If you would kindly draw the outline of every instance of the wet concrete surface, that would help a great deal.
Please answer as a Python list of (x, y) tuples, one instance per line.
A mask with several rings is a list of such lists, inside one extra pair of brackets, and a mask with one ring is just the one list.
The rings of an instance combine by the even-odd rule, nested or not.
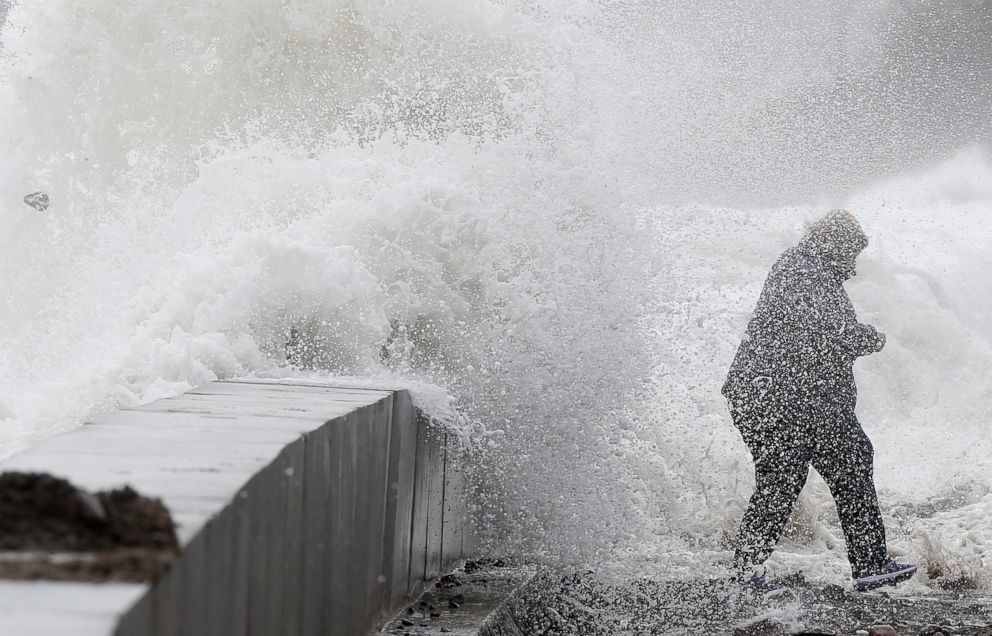
[(445, 576), (381, 630), (381, 634), (412, 636), (442, 635), (459, 636), (477, 636), (489, 616), (519, 589), (537, 574), (536, 566), (515, 564), (498, 560), (468, 561), (464, 566)]
[(677, 634), (731, 634), (737, 636), (762, 636), (776, 634), (867, 634), (874, 625), (888, 624), (901, 636), (923, 634), (992, 636), (992, 598), (950, 592), (915, 598), (900, 597), (887, 588), (861, 594), (838, 586), (811, 585), (798, 576), (786, 581), (784, 587), (765, 595), (724, 580), (712, 580), (667, 582), (645, 579), (620, 582), (601, 580), (591, 573), (563, 576), (544, 571), (516, 593), (500, 610), (503, 626), (491, 634), (619, 636)]

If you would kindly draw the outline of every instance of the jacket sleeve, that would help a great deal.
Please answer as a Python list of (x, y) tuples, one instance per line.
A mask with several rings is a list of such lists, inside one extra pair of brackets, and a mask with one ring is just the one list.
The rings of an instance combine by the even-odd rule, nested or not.
[(868, 355), (880, 351), (884, 342), (876, 329), (871, 325), (858, 322), (853, 305), (846, 291), (842, 285), (838, 285), (840, 300), (842, 307), (840, 324), (834, 327), (839, 331), (839, 344), (844, 351), (853, 358)]
[(860, 323), (855, 321), (852, 325), (844, 324), (844, 330), (841, 334), (841, 344), (851, 357), (857, 357), (871, 354), (881, 350), (884, 342), (876, 329), (871, 325)]
[(801, 311), (806, 314), (804, 322), (809, 334), (819, 345), (822, 352), (837, 352), (852, 360), (881, 350), (883, 342), (876, 329), (871, 325), (858, 322), (852, 302), (842, 284), (834, 280), (826, 281), (814, 281), (804, 290)]

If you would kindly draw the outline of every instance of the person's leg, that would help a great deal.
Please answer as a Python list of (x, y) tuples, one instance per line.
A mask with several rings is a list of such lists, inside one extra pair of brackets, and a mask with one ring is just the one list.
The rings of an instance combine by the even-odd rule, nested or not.
[(755, 467), (756, 485), (739, 529), (733, 567), (743, 574), (764, 562), (772, 553), (807, 477), (811, 452), (781, 428), (789, 423), (777, 422), (777, 429), (759, 436), (742, 428), (742, 434), (753, 456)]
[(853, 412), (839, 414), (819, 431), (813, 465), (827, 483), (835, 500), (847, 546), (848, 557), (854, 578), (881, 568), (887, 561), (884, 526), (879, 508), (873, 477), (873, 447)]

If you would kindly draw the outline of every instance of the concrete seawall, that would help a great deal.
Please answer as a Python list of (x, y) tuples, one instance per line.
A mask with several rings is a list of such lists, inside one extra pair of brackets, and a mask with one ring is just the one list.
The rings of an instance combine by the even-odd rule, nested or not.
[(418, 415), (407, 392), (247, 381), (212, 383), (183, 395), (108, 415), (0, 464), (0, 470), (48, 472), (89, 491), (129, 485), (145, 496), (161, 498), (176, 520), (181, 549), (179, 557), (154, 585), (2, 581), (0, 598), (25, 600), (0, 602), (0, 634), (66, 634), (104, 634), (158, 636), (237, 634), (323, 634), (352, 636), (371, 633), (471, 549), (467, 537), (465, 488), (456, 441)]

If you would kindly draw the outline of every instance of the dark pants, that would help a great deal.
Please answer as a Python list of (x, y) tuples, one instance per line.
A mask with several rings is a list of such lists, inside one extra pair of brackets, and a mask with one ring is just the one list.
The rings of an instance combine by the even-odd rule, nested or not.
[(885, 533), (873, 480), (873, 447), (853, 412), (845, 408), (774, 409), (775, 413), (761, 407), (745, 413), (732, 411), (735, 423), (752, 453), (755, 465), (756, 486), (739, 531), (734, 565), (742, 571), (763, 563), (771, 554), (804, 484), (811, 464), (826, 481), (835, 500), (847, 544), (848, 557), (855, 577), (877, 569), (886, 562)]

